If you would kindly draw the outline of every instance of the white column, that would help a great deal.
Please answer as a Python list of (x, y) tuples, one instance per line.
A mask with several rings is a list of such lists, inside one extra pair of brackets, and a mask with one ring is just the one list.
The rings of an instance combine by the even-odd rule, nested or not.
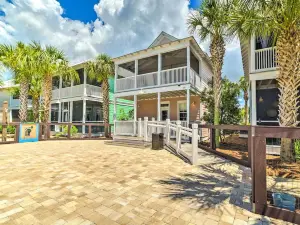
[(251, 83), (251, 125), (257, 125), (257, 117), (256, 100), (256, 80), (252, 80)]
[(148, 140), (148, 131), (147, 133), (148, 129), (148, 117), (144, 117), (144, 141), (147, 142)]
[[(85, 123), (86, 121), (86, 101), (84, 98), (83, 103), (83, 112), (82, 123)], [(85, 127), (83, 124), (82, 129), (82, 133), (85, 134)]]
[(138, 68), (138, 61), (136, 58), (135, 63), (135, 88), (137, 88), (137, 82)]
[[(58, 102), (59, 106), (58, 111), (58, 123), (62, 122), (61, 121), (62, 111), (61, 103), (62, 104), (59, 100), (59, 104)], [(55, 130), (56, 132), (60, 132), (59, 127), (60, 126), (55, 126)]]
[(138, 137), (142, 137), (142, 119), (140, 118), (138, 118)]
[(61, 95), (62, 83), (62, 76), (60, 76), (59, 87), (59, 99), (63, 98), (62, 97)]
[(117, 99), (118, 98), (114, 97), (114, 112), (113, 116), (114, 124), (114, 136), (117, 134), (116, 129), (116, 124), (117, 116), (116, 118), (117, 114)]
[(190, 80), (190, 46), (187, 46), (187, 81), (189, 84)]
[(85, 68), (84, 69), (84, 94), (83, 92), (84, 96), (87, 96), (87, 90), (86, 92), (87, 82), (87, 72)]
[(190, 120), (190, 105), (191, 107), (190, 98), (190, 89), (187, 89), (187, 126), (189, 124)]
[(69, 115), (70, 117), (69, 122), (72, 123), (73, 115), (73, 100), (72, 102), (71, 100), (70, 105), (69, 111), (70, 111)]
[(114, 85), (114, 92), (115, 92), (119, 91), (117, 90), (117, 86), (118, 72), (118, 64), (115, 64), (115, 70)]
[(137, 132), (136, 128), (137, 116), (137, 95), (134, 95), (134, 130), (133, 135), (136, 135), (136, 130)]
[[(9, 112), (9, 122), (12, 123), (12, 109), (10, 109)], [(49, 115), (51, 116), (51, 114)], [(50, 118), (51, 118), (52, 117), (50, 117)]]
[(199, 63), (199, 71), (198, 71), (200, 79), (200, 89), (202, 92), (203, 87), (202, 82), (202, 59), (198, 59)]
[(161, 77), (162, 63), (162, 57), (161, 53), (159, 53), (158, 58), (158, 87), (161, 83)]
[(161, 121), (161, 94), (162, 93), (158, 92), (157, 105), (157, 121)]
[(167, 119), (166, 122), (166, 144), (169, 145), (170, 141), (170, 132), (171, 134), (170, 125), (170, 119)]
[(177, 153), (178, 153), (181, 147), (181, 121), (178, 120), (176, 123), (176, 149)]

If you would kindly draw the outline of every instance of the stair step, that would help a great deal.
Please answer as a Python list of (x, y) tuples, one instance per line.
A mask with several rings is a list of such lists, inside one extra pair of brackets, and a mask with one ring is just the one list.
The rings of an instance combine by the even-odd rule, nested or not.
[(108, 145), (120, 146), (127, 147), (137, 148), (144, 149), (149, 148), (151, 145), (147, 143), (132, 142), (130, 143), (126, 142), (112, 141), (105, 141), (104, 143)]

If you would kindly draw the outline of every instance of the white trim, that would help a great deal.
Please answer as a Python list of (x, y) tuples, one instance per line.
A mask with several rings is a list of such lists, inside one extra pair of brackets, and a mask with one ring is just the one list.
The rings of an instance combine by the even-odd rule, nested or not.
[(263, 72), (251, 73), (249, 76), (250, 81), (256, 80), (260, 80), (275, 79), (278, 77), (279, 73), (279, 71), (275, 69), (266, 71)]
[(157, 94), (158, 98), (157, 99), (157, 120), (160, 121), (161, 121), (161, 94), (159, 91)]
[(256, 108), (256, 82), (257, 81), (253, 80), (251, 82), (251, 125), (257, 125), (257, 117), (256, 113), (257, 115)]
[(147, 94), (160, 92), (164, 92), (181, 90), (185, 90), (190, 89), (191, 84), (181, 83), (179, 84), (175, 84), (163, 86), (158, 87), (154, 88), (143, 88), (135, 90), (123, 92), (117, 93), (115, 93), (116, 98), (117, 97), (121, 97), (137, 95), (142, 94)]

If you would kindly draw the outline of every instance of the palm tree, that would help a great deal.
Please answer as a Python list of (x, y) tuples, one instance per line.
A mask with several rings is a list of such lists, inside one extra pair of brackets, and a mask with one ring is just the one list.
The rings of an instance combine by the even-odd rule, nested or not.
[(242, 76), (239, 80), (239, 86), (243, 93), (244, 103), (244, 122), (246, 126), (248, 122), (248, 103), (249, 97), (248, 95), (249, 83), (247, 79), (247, 78), (244, 77), (246, 76)]
[[(110, 57), (109, 56), (105, 54), (100, 54), (102, 55), (97, 56), (95, 60), (93, 61), (88, 62), (86, 66), (87, 73), (90, 79), (95, 80), (102, 83), (103, 99), (103, 113), (104, 121), (106, 125), (109, 124), (109, 78), (113, 76), (114, 72), (114, 64)], [(108, 137), (108, 126), (105, 126), (105, 136)]]
[(56, 48), (52, 46), (47, 46), (44, 50), (39, 43), (32, 43), (32, 48), (37, 52), (39, 52), (38, 73), (41, 74), (42, 78), (43, 102), (43, 109), (44, 113), (42, 121), (45, 123), (49, 122), (50, 106), (52, 98), (52, 80), (54, 76), (61, 76), (65, 79), (74, 79), (78, 81), (79, 77), (74, 69), (68, 66), (68, 62), (63, 52)]
[(29, 93), (32, 97), (32, 109), (34, 122), (38, 123), (40, 119), (40, 98), (42, 94), (42, 79), (41, 75), (36, 75), (36, 74), (32, 76), (32, 79), (30, 85)]
[[(220, 118), (221, 84), (221, 77), (223, 64), (224, 60), (225, 50), (225, 42), (228, 37), (228, 30), (230, 5), (226, 0), (222, 1), (216, 0), (204, 0), (199, 10), (191, 13), (189, 17), (187, 22), (190, 33), (197, 33), (201, 40), (210, 39), (210, 49), (211, 59), (213, 67), (213, 79), (214, 101), (214, 124), (218, 126), (220, 122)], [(216, 147), (220, 146), (219, 145), (220, 135), (220, 131), (216, 129), (215, 139)]]
[(18, 42), (16, 46), (6, 45), (0, 45), (0, 60), (6, 67), (11, 69), (14, 73), (14, 78), (16, 83), (20, 84), (20, 103), (19, 118), (21, 122), (26, 122), (27, 119), (28, 101), (29, 83), (31, 79), (31, 76), (35, 71), (34, 51), (29, 46), (22, 43), (23, 42)]
[[(298, 125), (297, 118), (299, 114), (299, 96), (298, 91), (300, 87), (300, 12), (300, 0), (284, 0), (280, 1), (276, 0), (240, 0), (231, 14), (231, 26), (232, 32), (238, 32), (241, 39), (248, 40), (253, 36), (258, 37), (272, 37), (274, 46), (276, 42), (276, 57), (279, 70), (279, 74), (277, 78), (280, 93), (279, 98), (279, 122), (280, 126), (295, 127)], [(294, 162), (295, 160), (294, 148), (292, 146), (292, 140), (284, 138), (281, 141), (281, 160), (287, 162)]]

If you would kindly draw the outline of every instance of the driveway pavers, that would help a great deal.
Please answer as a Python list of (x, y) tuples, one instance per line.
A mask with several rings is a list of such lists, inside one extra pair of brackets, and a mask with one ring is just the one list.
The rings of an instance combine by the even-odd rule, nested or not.
[(187, 225), (198, 224), (221, 225), (232, 224), (236, 225), (251, 224), (287, 224), (281, 221), (273, 220), (251, 213), (250, 195), (251, 191), (251, 186), (248, 169), (225, 160), (211, 162), (202, 155), (204, 164), (196, 166), (189, 165), (167, 151), (157, 151), (105, 145), (103, 141), (51, 141), (45, 142), (8, 145), (0, 145), (0, 224), (55, 224), (60, 225), (71, 224), (75, 225), (104, 224), (114, 225), (131, 224), (170, 224)]

